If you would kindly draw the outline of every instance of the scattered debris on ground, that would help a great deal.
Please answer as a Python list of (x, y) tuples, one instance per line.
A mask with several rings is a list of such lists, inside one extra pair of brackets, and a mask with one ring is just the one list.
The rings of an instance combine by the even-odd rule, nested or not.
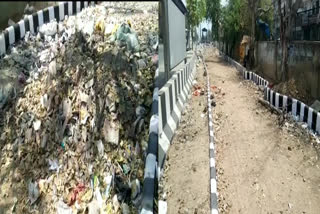
[(268, 213), (316, 213), (319, 209), (319, 170), (319, 137), (308, 128), (306, 123), (298, 123), (291, 117), (280, 112), (274, 113), (264, 104), (259, 101), (263, 98), (263, 89), (249, 80), (243, 80), (241, 73), (236, 71), (232, 66), (228, 66), (218, 59), (208, 65), (208, 73), (213, 84), (221, 87), (226, 96), (215, 96), (217, 106), (213, 109), (214, 113), (213, 118), (216, 148), (216, 164), (217, 172), (219, 213), (255, 213), (259, 212)]
[[(196, 74), (195, 80), (193, 80), (193, 93), (198, 90), (199, 95), (191, 98), (184, 106), (180, 122), (167, 154), (162, 176), (159, 183), (159, 204), (168, 209), (167, 214), (176, 213), (207, 213), (210, 208), (210, 195), (208, 190), (209, 184), (209, 161), (208, 130), (206, 84), (206, 77), (203, 77), (203, 67), (200, 62)], [(203, 89), (203, 95), (200, 94)]]
[(291, 79), (285, 82), (282, 82), (278, 84), (273, 86), (272, 89), (279, 93), (292, 97), (301, 101), (308, 105), (311, 105), (313, 101), (314, 101), (310, 95), (310, 92), (308, 92), (301, 86), (298, 83), (294, 78)]
[(0, 60), (0, 72), (8, 76), (0, 76), (0, 128), (1, 132), (0, 143), (1, 170), (0, 177), (0, 207), (5, 212), (28, 213), (101, 213), (137, 213), (141, 202), (143, 181), (144, 163), (148, 140), (148, 129), (155, 71), (157, 67), (156, 60), (158, 40), (158, 3), (144, 2), (121, 3), (115, 2), (105, 2), (100, 5), (87, 8), (75, 16), (71, 16), (59, 23), (54, 21), (42, 26), (36, 36), (27, 33), (23, 41), (16, 44), (6, 56)]
[[(269, 111), (268, 112), (272, 111), (270, 112), (276, 113), (276, 120), (279, 127), (283, 129), (287, 129), (289, 133), (290, 132), (295, 133), (295, 136), (305, 138), (306, 141), (311, 143), (313, 145), (318, 149), (320, 148), (320, 136), (310, 129), (307, 128), (307, 123), (303, 122), (296, 122), (293, 117), (292, 115), (286, 114), (285, 114), (281, 111), (271, 106), (264, 100), (263, 99), (263, 90), (258, 86), (251, 81), (249, 80), (242, 80), (240, 83), (240, 87), (244, 87), (248, 90), (254, 90), (255, 92), (253, 96), (254, 96), (259, 104), (260, 104), (258, 109), (256, 109), (256, 113), (259, 114), (264, 114), (265, 110)], [(287, 125), (290, 124), (292, 125)]]
[(201, 96), (205, 94), (205, 92), (204, 87), (201, 86), (197, 84), (194, 84), (193, 87), (193, 93), (191, 93), (195, 96)]

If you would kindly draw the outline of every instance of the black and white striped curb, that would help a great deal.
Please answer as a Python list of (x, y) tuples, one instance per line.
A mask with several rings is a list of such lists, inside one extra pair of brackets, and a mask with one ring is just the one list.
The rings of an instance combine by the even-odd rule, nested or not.
[(150, 119), (148, 144), (147, 155), (145, 163), (144, 179), (143, 188), (143, 193), (141, 214), (153, 214), (153, 207), (155, 194), (157, 190), (157, 181), (156, 176), (157, 168), (158, 138), (158, 127), (159, 123), (158, 112), (158, 80), (157, 82), (158, 76), (158, 68), (155, 75), (155, 88), (153, 92), (152, 113), (151, 119)]
[(87, 7), (91, 4), (96, 4), (98, 1), (72, 1), (68, 2), (62, 2), (55, 6), (52, 6), (28, 16), (24, 19), (13, 25), (5, 29), (0, 35), (0, 56), (5, 55), (11, 46), (22, 39), (28, 31), (34, 34), (38, 32), (39, 27), (46, 23), (48, 23), (54, 19), (58, 22), (64, 20), (66, 15), (71, 16), (69, 15), (74, 15), (78, 13), (83, 9)]
[(191, 89), (192, 83), (196, 69), (195, 68), (196, 64), (195, 63), (196, 56), (194, 54), (189, 61), (185, 64), (184, 68), (177, 71), (159, 91), (159, 135), (158, 158), (158, 179), (160, 179), (166, 156), (168, 150), (176, 129), (178, 127), (181, 116), (181, 112), (183, 111), (185, 102), (187, 101)]
[(296, 99), (281, 94), (276, 92), (268, 87), (267, 87), (265, 91), (265, 94), (264, 99), (268, 101), (270, 105), (280, 110), (285, 112), (290, 113), (297, 122), (305, 122), (307, 125), (307, 127), (318, 134), (320, 134), (320, 113), (316, 111), (302, 102)]
[(245, 79), (251, 80), (260, 85), (264, 86), (264, 99), (272, 106), (293, 116), (294, 120), (298, 122), (305, 122), (308, 128), (319, 135), (320, 133), (320, 113), (316, 111), (302, 102), (289, 96), (283, 95), (273, 90), (268, 86), (269, 82), (256, 74), (252, 72), (247, 71), (244, 67), (234, 60), (220, 52), (220, 55), (223, 55), (225, 60), (235, 66), (237, 70), (243, 73)]
[(208, 113), (208, 120), (209, 140), (209, 153), (210, 173), (210, 206), (211, 214), (218, 214), (218, 201), (217, 184), (217, 180), (215, 162), (215, 154), (214, 137), (213, 122), (211, 104), (211, 96), (210, 83), (209, 76), (205, 62), (204, 56), (202, 54), (202, 58), (204, 69), (207, 74), (207, 93)]

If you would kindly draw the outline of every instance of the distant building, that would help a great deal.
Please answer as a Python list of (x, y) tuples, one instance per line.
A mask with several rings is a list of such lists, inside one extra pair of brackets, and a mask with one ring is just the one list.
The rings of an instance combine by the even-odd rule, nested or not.
[[(292, 40), (307, 40), (320, 41), (320, 12), (319, 14), (320, 0), (303, 0), (303, 4), (302, 8), (298, 8), (297, 15), (291, 26), (292, 28), (290, 35)], [(278, 0), (273, 0), (274, 10), (274, 33), (275, 39), (280, 39), (280, 19), (278, 15)], [(285, 0), (282, 0), (281, 6), (283, 10)], [(292, 0), (292, 3), (295, 3), (295, 0)]]

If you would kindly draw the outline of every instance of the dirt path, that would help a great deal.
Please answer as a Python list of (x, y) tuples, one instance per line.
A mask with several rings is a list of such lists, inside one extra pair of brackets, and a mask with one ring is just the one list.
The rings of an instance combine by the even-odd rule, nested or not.
[[(192, 96), (187, 105), (186, 109), (181, 118), (181, 122), (168, 152), (165, 167), (165, 172), (163, 176), (168, 207), (168, 214), (187, 213), (208, 213), (210, 209), (209, 178), (209, 153), (208, 130), (208, 122), (206, 113), (203, 115), (203, 110), (207, 107), (206, 96)], [(205, 90), (205, 79), (203, 76), (203, 69), (201, 65), (198, 69), (196, 80), (198, 85), (201, 85)]]
[(215, 129), (217, 155), (218, 187), (220, 213), (250, 213), (254, 214), (263, 213), (305, 213), (316, 214), (320, 213), (320, 164), (316, 151), (307, 139), (277, 125), (277, 116), (272, 114), (257, 102), (258, 97), (262, 97), (262, 93), (250, 83), (240, 78), (234, 68), (224, 64), (213, 52), (206, 56), (211, 85), (215, 85), (222, 91), (215, 94), (217, 105), (214, 111)]
[[(219, 213), (267, 214), (284, 213), (320, 214), (320, 174), (318, 154), (306, 136), (290, 122), (285, 122), (281, 128), (278, 124), (278, 116), (273, 114), (267, 109), (258, 103), (258, 98), (263, 96), (262, 92), (252, 83), (241, 78), (236, 70), (219, 59), (216, 54), (212, 51), (207, 53), (206, 59), (210, 78), (210, 84), (217, 87), (213, 92), (217, 106), (213, 110), (217, 154), (216, 163), (218, 179)], [(210, 213), (209, 186), (208, 124), (207, 117), (200, 117), (207, 103), (205, 96), (192, 96), (170, 148), (168, 154), (164, 176), (165, 195), (168, 205), (168, 213)], [(204, 87), (205, 79), (202, 74), (203, 69), (200, 65), (197, 75), (198, 84)]]

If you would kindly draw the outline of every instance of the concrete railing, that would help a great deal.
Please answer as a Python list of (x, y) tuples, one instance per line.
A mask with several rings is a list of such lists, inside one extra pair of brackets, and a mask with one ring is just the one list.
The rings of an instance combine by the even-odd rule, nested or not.
[(178, 126), (181, 117), (181, 113), (184, 109), (184, 106), (187, 100), (190, 95), (190, 91), (192, 86), (192, 82), (196, 71), (196, 56), (193, 51), (191, 55), (187, 60), (187, 62), (182, 69), (176, 70), (172, 76), (159, 92), (159, 135), (158, 158), (158, 180), (161, 176), (161, 171), (164, 165), (166, 155), (175, 132)]

